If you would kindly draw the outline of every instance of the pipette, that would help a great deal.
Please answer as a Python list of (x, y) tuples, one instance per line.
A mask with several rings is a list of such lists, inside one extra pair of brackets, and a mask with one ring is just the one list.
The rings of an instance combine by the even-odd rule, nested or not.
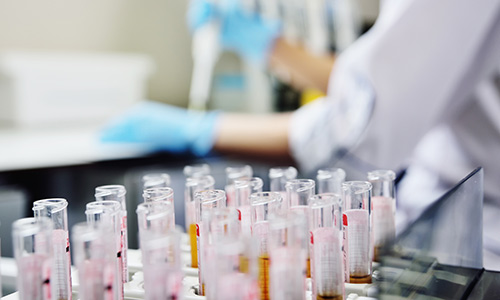
[(345, 281), (351, 283), (371, 283), (371, 262), (370, 251), (371, 247), (370, 240), (370, 222), (371, 192), (372, 186), (369, 182), (359, 181), (350, 181), (342, 183), (344, 209), (343, 218), (345, 269)]
[(49, 199), (38, 200), (33, 203), (34, 218), (39, 218), (46, 217), (51, 219), (53, 223), (52, 240), (53, 251), (52, 252), (52, 261), (53, 265), (52, 269), (51, 284), (54, 291), (53, 297), (58, 300), (67, 299), (72, 299), (71, 269), (71, 260), (67, 214), (67, 203), (66, 199), (60, 198), (53, 198)]
[(124, 186), (120, 185), (106, 185), (102, 186), (96, 187), (95, 192), (95, 197), (96, 201), (116, 201), (120, 204), (121, 218), (120, 216), (121, 238), (121, 249), (123, 268), (123, 273), (122, 275), (124, 283), (129, 281), (128, 272), (128, 256), (127, 252), (128, 248), (128, 239), (127, 220), (126, 195), (126, 190)]
[(51, 220), (45, 217), (39, 218), (26, 218), (15, 221), (12, 225), (12, 235), (14, 247), (14, 256), (16, 260), (19, 276), (17, 276), (17, 288), (19, 292), (19, 299), (24, 300), (51, 300), (51, 257), (52, 249), (51, 244), (53, 224)]
[(111, 228), (104, 226), (95, 226), (84, 222), (73, 225), (72, 231), (72, 244), (75, 260), (75, 264), (78, 270), (79, 286), (78, 296), (80, 300), (109, 300), (116, 299), (119, 294), (115, 278), (121, 279), (120, 274), (116, 272), (115, 263), (116, 257), (115, 246), (113, 238), (114, 233)]
[(191, 250), (191, 267), (196, 268), (198, 267), (197, 238), (196, 229), (196, 216), (195, 193), (204, 190), (213, 190), (214, 188), (215, 181), (213, 177), (209, 175), (204, 176), (194, 177), (189, 177), (186, 179), (185, 190), (185, 214), (186, 228), (188, 228)]
[(122, 244), (121, 233), (121, 222), (122, 216), (120, 203), (116, 201), (111, 201), (103, 200), (94, 202), (87, 203), (85, 212), (88, 224), (97, 228), (103, 226), (112, 230), (112, 241), (114, 242), (115, 262), (115, 274), (119, 274), (115, 278), (114, 286), (116, 286), (115, 293), (116, 299), (123, 299), (124, 295), (123, 278)]
[(376, 170), (368, 173), (368, 179), (372, 185), (372, 222), (373, 252), (373, 260), (378, 261), (380, 248), (389, 241), (395, 238), (395, 215), (396, 211), (395, 188), (394, 182), (395, 178), (395, 173), (390, 170)]
[(314, 300), (320, 300), (331, 299), (340, 300), (344, 299), (344, 274), (342, 248), (342, 201), (339, 195), (331, 193), (327, 194), (319, 194), (312, 197), (309, 202), (309, 222), (310, 236), (312, 279), (312, 292)]

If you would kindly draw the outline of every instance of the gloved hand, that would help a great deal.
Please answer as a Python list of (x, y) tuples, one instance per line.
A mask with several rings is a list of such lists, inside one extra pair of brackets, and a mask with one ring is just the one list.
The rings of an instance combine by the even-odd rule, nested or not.
[(253, 63), (264, 64), (267, 60), (267, 56), (275, 40), (281, 34), (281, 23), (277, 20), (266, 19), (255, 12), (244, 11), (241, 5), (241, 0), (223, 0), (216, 4), (207, 0), (191, 0), (190, 6), (188, 12), (188, 23), (193, 32), (208, 22), (215, 21), (220, 22), (220, 40), (221, 44), (225, 49), (235, 51), (245, 59)]
[(215, 141), (215, 128), (219, 113), (216, 111), (206, 112), (195, 112), (165, 104), (148, 101), (144, 101), (135, 106), (130, 110), (109, 124), (102, 130), (100, 138), (102, 142), (114, 142), (137, 143), (147, 144), (155, 149), (167, 150), (173, 152), (179, 152), (190, 151), (196, 155), (201, 156), (206, 155), (211, 149)]

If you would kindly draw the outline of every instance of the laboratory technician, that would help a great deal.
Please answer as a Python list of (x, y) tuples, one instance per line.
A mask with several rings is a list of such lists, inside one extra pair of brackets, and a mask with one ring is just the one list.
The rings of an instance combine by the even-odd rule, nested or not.
[(242, 115), (217, 112), (197, 113), (156, 103), (144, 103), (113, 121), (103, 132), (103, 141), (140, 142), (171, 151), (189, 151), (202, 156), (211, 150), (271, 155), (290, 155), (306, 174), (320, 167), (336, 165), (343, 167), (351, 178), (365, 178), (367, 171), (380, 168), (399, 170), (408, 166), (408, 175), (401, 185), (407, 203), (397, 203), (411, 217), (411, 207), (418, 206), (429, 194), (418, 195), (419, 188), (440, 190), (457, 181), (477, 166), (483, 166), (485, 173), (484, 259), (486, 267), (492, 269), (500, 260), (500, 238), (492, 231), (500, 225), (500, 161), (496, 158), (500, 150), (500, 70), (500, 0), (382, 0), (379, 18), (373, 27), (336, 58), (314, 56), (280, 39), (279, 24), (243, 13), (235, 6), (220, 13), (204, 0), (194, 0), (190, 10), (190, 24), (194, 30), (212, 18), (219, 18), (221, 23), (221, 43), (226, 49), (235, 50), (246, 59), (266, 65), (284, 80), (298, 87), (314, 87), (327, 91), (327, 96), (290, 114)]

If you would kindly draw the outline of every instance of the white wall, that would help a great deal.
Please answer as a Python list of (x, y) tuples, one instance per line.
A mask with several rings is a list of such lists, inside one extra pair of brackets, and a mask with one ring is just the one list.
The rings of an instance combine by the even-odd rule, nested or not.
[(43, 0), (39, 1), (25, 0), (0, 0), (0, 50), (11, 49), (75, 50), (80, 51), (115, 51), (138, 52), (149, 54), (156, 62), (157, 68), (150, 82), (149, 95), (151, 99), (166, 101), (175, 104), (184, 105), (187, 100), (191, 70), (190, 39), (185, 20), (187, 0)]

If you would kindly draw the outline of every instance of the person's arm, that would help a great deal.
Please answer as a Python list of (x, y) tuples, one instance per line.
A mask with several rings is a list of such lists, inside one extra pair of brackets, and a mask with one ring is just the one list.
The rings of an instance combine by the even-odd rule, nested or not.
[(222, 114), (218, 121), (214, 146), (214, 150), (224, 153), (235, 153), (257, 155), (265, 155), (290, 158), (288, 139), (288, 132), (289, 122), (291, 114), (287, 113), (261, 115), (243, 114)]
[(300, 90), (307, 88), (313, 88), (321, 91), (326, 95), (330, 75), (335, 59), (335, 55), (316, 55), (311, 53), (301, 46), (290, 44), (282, 38), (278, 38), (275, 42), (269, 57), (268, 63), (270, 68), (278, 78)]

